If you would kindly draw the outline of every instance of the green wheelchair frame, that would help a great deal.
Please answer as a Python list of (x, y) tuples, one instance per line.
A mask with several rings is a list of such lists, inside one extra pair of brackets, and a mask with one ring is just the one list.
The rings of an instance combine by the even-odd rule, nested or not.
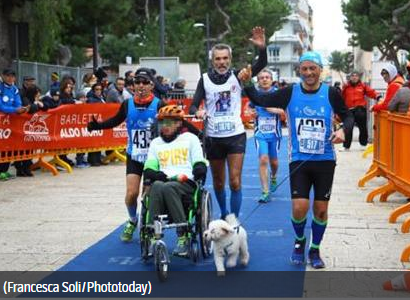
[[(150, 259), (149, 248), (153, 246), (153, 253), (155, 267), (160, 280), (165, 281), (167, 277), (170, 260), (166, 244), (163, 240), (165, 230), (171, 228), (186, 227), (189, 244), (189, 253), (188, 257), (195, 263), (199, 260), (199, 252), (200, 250), (204, 259), (208, 257), (212, 254), (212, 243), (204, 239), (203, 235), (204, 231), (208, 229), (208, 226), (212, 218), (212, 201), (210, 193), (204, 187), (202, 181), (195, 181), (196, 187), (192, 198), (188, 206), (187, 222), (183, 223), (168, 223), (168, 215), (160, 215), (154, 220), (154, 224), (149, 224), (149, 198), (148, 193), (145, 193), (141, 202), (141, 208), (139, 211), (138, 225), (140, 241), (141, 258), (145, 263)], [(155, 243), (151, 245), (152, 239), (155, 239)]]

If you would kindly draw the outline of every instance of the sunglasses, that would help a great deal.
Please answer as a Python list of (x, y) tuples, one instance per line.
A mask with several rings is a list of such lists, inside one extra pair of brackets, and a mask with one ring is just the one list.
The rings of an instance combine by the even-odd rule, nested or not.
[(135, 83), (137, 85), (143, 83), (141, 84), (146, 85), (150, 84), (150, 81), (144, 80), (136, 80)]

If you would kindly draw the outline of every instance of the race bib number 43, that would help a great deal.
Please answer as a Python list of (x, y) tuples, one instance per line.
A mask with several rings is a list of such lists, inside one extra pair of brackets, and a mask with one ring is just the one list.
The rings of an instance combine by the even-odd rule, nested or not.
[(132, 145), (132, 152), (131, 156), (133, 160), (140, 162), (144, 162), (147, 158), (148, 150), (151, 140), (151, 132), (146, 130), (132, 130), (132, 138), (133, 136)]
[(299, 144), (299, 150), (301, 153), (318, 154), (324, 154), (325, 146), (325, 140), (326, 132), (325, 123), (324, 119), (295, 118), (296, 123), (297, 133)]

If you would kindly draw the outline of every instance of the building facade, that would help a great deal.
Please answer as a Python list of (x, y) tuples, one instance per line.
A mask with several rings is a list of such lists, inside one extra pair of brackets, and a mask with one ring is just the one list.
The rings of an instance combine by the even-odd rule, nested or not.
[(313, 27), (312, 16), (313, 12), (307, 0), (287, 0), (291, 8), (291, 13), (288, 17), (287, 22), (283, 25), (282, 29), (274, 33), (272, 37), (270, 37), (267, 49), (268, 53), (268, 68), (272, 70), (276, 80), (290, 82), (298, 82), (299, 80), (296, 72), (300, 55), (306, 51), (312, 50), (313, 36)]

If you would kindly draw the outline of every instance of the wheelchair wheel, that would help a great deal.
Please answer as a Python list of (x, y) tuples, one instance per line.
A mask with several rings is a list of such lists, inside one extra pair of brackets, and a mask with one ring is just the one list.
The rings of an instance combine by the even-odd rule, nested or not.
[(212, 242), (210, 241), (206, 241), (203, 236), (203, 232), (207, 230), (212, 218), (212, 200), (211, 196), (209, 192), (205, 190), (203, 190), (201, 194), (201, 208), (200, 217), (199, 221), (200, 221), (199, 239), (201, 247), (201, 251), (203, 256), (203, 258), (205, 258), (209, 257), (212, 253)]
[(194, 239), (191, 239), (190, 246), (190, 256), (191, 260), (195, 263), (198, 262), (199, 258), (199, 248), (198, 241)]
[(141, 259), (144, 261), (142, 262), (147, 262), (149, 258), (149, 254), (150, 240), (144, 228), (143, 227), (140, 231), (140, 243)]
[(161, 282), (167, 281), (166, 280), (168, 276), (168, 264), (169, 266), (168, 254), (167, 250), (164, 244), (163, 243), (159, 243), (157, 242), (155, 246), (155, 266), (158, 277)]

